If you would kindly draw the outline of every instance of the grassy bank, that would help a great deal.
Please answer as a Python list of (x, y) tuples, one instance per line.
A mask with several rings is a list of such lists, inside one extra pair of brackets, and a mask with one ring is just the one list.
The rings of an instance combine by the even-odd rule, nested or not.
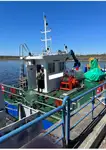
[(0, 60), (19, 60), (19, 56), (0, 56)]

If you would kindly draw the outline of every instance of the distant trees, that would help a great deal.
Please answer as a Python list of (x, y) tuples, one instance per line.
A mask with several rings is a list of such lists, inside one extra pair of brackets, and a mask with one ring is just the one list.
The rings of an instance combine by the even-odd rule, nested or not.
[(19, 60), (19, 56), (0, 56), (0, 60)]

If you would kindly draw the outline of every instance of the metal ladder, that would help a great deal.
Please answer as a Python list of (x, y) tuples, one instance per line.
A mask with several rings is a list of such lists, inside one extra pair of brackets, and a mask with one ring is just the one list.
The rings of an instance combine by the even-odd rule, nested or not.
[(19, 55), (22, 61), (21, 64), (20, 70), (19, 83), (19, 87), (21, 87), (23, 89), (27, 87), (27, 81), (25, 75), (24, 65), (24, 61), (25, 57), (24, 52), (26, 52), (30, 55), (31, 55), (30, 51), (27, 45), (24, 43), (25, 44), (21, 44), (19, 47)]

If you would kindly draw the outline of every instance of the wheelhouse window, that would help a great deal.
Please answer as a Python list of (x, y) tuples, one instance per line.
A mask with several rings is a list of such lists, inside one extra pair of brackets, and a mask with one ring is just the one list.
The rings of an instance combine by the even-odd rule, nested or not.
[(64, 62), (59, 62), (59, 71), (63, 71), (64, 69)]
[(54, 73), (55, 71), (55, 63), (48, 63), (48, 72), (50, 73)]

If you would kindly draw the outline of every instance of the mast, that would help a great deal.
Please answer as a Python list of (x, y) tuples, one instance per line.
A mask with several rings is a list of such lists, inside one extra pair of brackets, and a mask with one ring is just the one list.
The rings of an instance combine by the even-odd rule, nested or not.
[(47, 30), (48, 24), (46, 18), (45, 14), (44, 16), (43, 14), (44, 24), (44, 31), (41, 31), (41, 34), (42, 32), (45, 36), (43, 37), (45, 38), (40, 40), (43, 41), (45, 44), (45, 52), (49, 53), (50, 52), (50, 48), (48, 46), (48, 41), (51, 41), (51, 38), (47, 38), (47, 33), (52, 31), (50, 30), (52, 29)]

